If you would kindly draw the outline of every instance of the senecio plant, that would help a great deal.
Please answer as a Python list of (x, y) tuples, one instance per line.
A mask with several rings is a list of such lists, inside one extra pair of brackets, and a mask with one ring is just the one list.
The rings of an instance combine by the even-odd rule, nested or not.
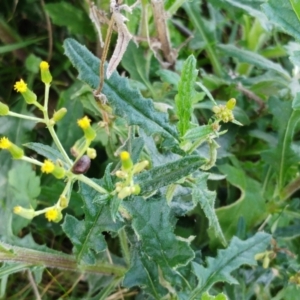
[[(5, 136), (0, 139), (0, 148), (10, 152), (13, 159), (25, 161), (41, 168), (42, 173), (50, 174), (64, 182), (64, 189), (54, 205), (41, 209), (30, 207), (14, 206), (13, 213), (30, 220), (42, 214), (51, 222), (62, 222), (62, 229), (73, 244), (73, 255), (68, 255), (43, 248), (32, 249), (1, 242), (0, 260), (26, 263), (23, 268), (34, 270), (34, 266), (59, 268), (79, 272), (92, 273), (100, 277), (107, 276), (107, 284), (93, 291), (93, 297), (104, 299), (121, 286), (133, 290), (143, 299), (216, 299), (208, 294), (216, 282), (239, 283), (229, 274), (244, 264), (255, 265), (262, 258), (267, 268), (266, 256), (269, 260), (269, 252), (265, 252), (270, 242), (270, 235), (260, 232), (242, 241), (228, 229), (224, 234), (214, 208), (216, 193), (208, 190), (206, 181), (216, 175), (211, 170), (216, 164), (219, 146), (218, 140), (227, 130), (220, 131), (222, 124), (230, 122), (241, 125), (234, 117), (235, 98), (219, 104), (197, 79), (196, 60), (192, 54), (184, 63), (173, 108), (177, 118), (176, 125), (170, 122), (166, 111), (157, 111), (152, 100), (144, 98), (138, 91), (130, 86), (127, 79), (118, 75), (117, 71), (109, 72), (109, 78), (103, 78), (105, 65), (75, 40), (67, 39), (64, 45), (65, 53), (79, 72), (79, 78), (91, 88), (90, 93), (97, 99), (102, 118), (101, 122), (92, 124), (88, 116), (84, 116), (76, 122), (83, 132), (82, 138), (77, 141), (71, 149), (72, 157), (68, 155), (55, 131), (55, 125), (69, 112), (63, 107), (50, 117), (48, 110), (49, 91), (52, 78), (47, 61), (40, 64), (41, 78), (45, 86), (44, 105), (39, 103), (35, 94), (22, 79), (15, 83), (14, 89), (21, 94), (28, 105), (33, 105), (42, 112), (43, 118), (14, 113), (2, 102), (0, 108), (0, 115), (26, 119), (45, 124), (53, 140), (55, 147), (32, 143), (28, 147), (46, 158), (43, 162), (27, 156), (20, 145), (16, 145)], [(175, 235), (176, 218), (189, 214), (199, 204), (208, 221), (210, 243), (226, 247), (219, 251), (216, 257), (207, 259), (207, 264), (196, 254), (197, 250), (193, 245), (194, 235), (185, 238)], [(84, 175), (97, 155), (91, 144), (96, 138), (99, 127), (105, 128), (108, 138), (121, 119), (128, 133), (127, 138), (117, 151), (118, 162), (108, 164), (102, 178), (91, 179)], [(212, 103), (212, 114), (207, 124), (199, 125), (194, 116), (194, 105), (199, 99), (195, 85), (200, 86)], [(72, 191), (75, 187), (79, 186), (78, 193), (82, 196), (84, 218), (78, 219), (74, 216), (63, 212), (72, 200)], [(122, 255), (119, 259), (112, 258), (103, 233), (108, 233), (114, 238), (118, 238)], [(225, 294), (219, 294), (217, 299), (226, 299)]]

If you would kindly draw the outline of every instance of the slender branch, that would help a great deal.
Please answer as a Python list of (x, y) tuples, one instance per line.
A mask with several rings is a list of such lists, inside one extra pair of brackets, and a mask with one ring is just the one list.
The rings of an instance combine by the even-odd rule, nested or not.
[(10, 111), (8, 114), (9, 116), (25, 119), (37, 122), (44, 123), (46, 122), (43, 119), (35, 117), (25, 115), (17, 113)]
[(107, 263), (103, 263), (96, 265), (88, 265), (78, 264), (75, 257), (71, 255), (63, 254), (58, 254), (50, 253), (24, 248), (14, 246), (10, 245), (0, 242), (1, 245), (7, 249), (11, 250), (13, 252), (0, 252), (0, 261), (5, 262), (15, 262), (24, 263), (28, 265), (26, 267), (43, 265), (42, 266), (50, 268), (55, 268), (68, 270), (76, 272), (84, 272), (107, 275), (113, 275), (121, 277), (125, 274), (126, 270), (123, 266), (118, 266)]
[(35, 281), (30, 270), (27, 270), (28, 278), (34, 292), (34, 293), (36, 300), (42, 300), (42, 299), (39, 292)]
[(174, 50), (172, 49), (169, 36), (169, 33), (166, 20), (166, 13), (164, 9), (164, 1), (162, 0), (151, 0), (151, 4), (153, 9), (153, 15), (156, 28), (158, 36), (158, 38), (161, 44), (161, 49), (164, 56), (168, 63), (172, 65), (175, 63), (176, 59), (176, 54)]
[(102, 194), (108, 194), (108, 191), (106, 190), (102, 187), (97, 184), (87, 177), (81, 174), (82, 175), (78, 175), (77, 174), (76, 179), (88, 185), (97, 191)]

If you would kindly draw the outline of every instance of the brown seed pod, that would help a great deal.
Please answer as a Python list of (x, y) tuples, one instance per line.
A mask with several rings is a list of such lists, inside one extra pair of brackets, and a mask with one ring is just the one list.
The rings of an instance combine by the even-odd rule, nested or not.
[(72, 172), (75, 174), (82, 174), (86, 173), (89, 169), (91, 164), (91, 160), (87, 155), (83, 155), (75, 164), (72, 169)]

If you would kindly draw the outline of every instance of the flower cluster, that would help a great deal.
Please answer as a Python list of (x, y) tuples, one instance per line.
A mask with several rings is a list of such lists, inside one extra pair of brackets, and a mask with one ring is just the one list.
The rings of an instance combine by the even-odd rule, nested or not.
[(0, 137), (0, 149), (9, 151), (13, 158), (23, 160), (36, 165), (40, 167), (42, 173), (51, 174), (58, 179), (63, 179), (66, 183), (64, 189), (55, 205), (40, 210), (36, 210), (32, 207), (26, 208), (19, 206), (15, 206), (13, 210), (15, 214), (31, 220), (38, 215), (45, 214), (47, 221), (59, 222), (63, 219), (62, 210), (68, 206), (73, 185), (75, 181), (79, 180), (90, 186), (102, 194), (108, 193), (105, 189), (98, 185), (88, 178), (83, 175), (89, 168), (92, 159), (97, 156), (95, 149), (89, 147), (96, 136), (96, 132), (91, 125), (91, 120), (86, 116), (77, 121), (79, 127), (83, 129), (84, 135), (75, 145), (73, 153), (76, 159), (74, 161), (68, 156), (56, 134), (53, 126), (62, 119), (67, 112), (66, 108), (62, 108), (53, 114), (51, 119), (48, 114), (48, 102), (50, 85), (52, 78), (49, 68), (49, 64), (44, 61), (40, 63), (41, 79), (45, 86), (45, 97), (43, 106), (38, 102), (36, 94), (29, 89), (25, 81), (21, 79), (15, 83), (14, 88), (17, 92), (21, 94), (27, 104), (35, 105), (43, 114), (43, 118), (39, 118), (11, 112), (6, 104), (0, 102), (0, 116), (9, 116), (21, 118), (45, 124), (57, 148), (61, 152), (61, 157), (55, 161), (48, 158), (41, 162), (25, 155), (23, 150), (12, 142), (6, 137)]
[(124, 151), (120, 153), (120, 157), (122, 165), (121, 169), (117, 171), (116, 172), (116, 176), (123, 180), (116, 183), (116, 192), (118, 192), (118, 197), (119, 199), (123, 199), (133, 194), (137, 196), (140, 192), (140, 187), (139, 185), (134, 183), (133, 176), (138, 173), (142, 171), (149, 165), (149, 161), (145, 160), (141, 162), (134, 164), (133, 163), (129, 153), (130, 152)]
[(232, 122), (234, 119), (233, 110), (235, 106), (236, 102), (237, 101), (233, 98), (232, 98), (225, 104), (227, 105), (217, 105), (212, 108), (212, 109), (215, 114), (216, 119), (225, 122), (223, 123)]

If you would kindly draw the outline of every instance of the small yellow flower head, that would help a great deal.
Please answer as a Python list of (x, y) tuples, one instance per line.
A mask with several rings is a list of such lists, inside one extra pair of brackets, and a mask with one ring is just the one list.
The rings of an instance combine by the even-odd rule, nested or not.
[(0, 103), (0, 116), (4, 116), (8, 114), (9, 112), (9, 107), (5, 104), (1, 102)]
[(78, 126), (83, 129), (85, 137), (88, 141), (90, 141), (94, 140), (96, 136), (96, 132), (95, 131), (90, 125), (91, 120), (86, 116), (77, 121)]
[(46, 61), (42, 61), (40, 64), (41, 76), (41, 80), (46, 84), (50, 84), (52, 81), (52, 76), (49, 70), (49, 65)]
[(0, 140), (0, 148), (3, 149), (9, 149), (12, 145), (12, 144), (9, 140), (8, 138), (4, 137), (3, 136)]
[(129, 152), (125, 151), (123, 151), (120, 153), (120, 157), (122, 164), (122, 168), (124, 171), (128, 171), (129, 170), (133, 167), (133, 163), (130, 156)]
[(43, 60), (40, 64), (40, 69), (43, 70), (49, 70), (49, 66), (48, 62), (44, 61)]
[(52, 175), (59, 179), (63, 178), (65, 175), (65, 169), (59, 166), (57, 166), (50, 160), (46, 159), (44, 162), (44, 163), (41, 168), (41, 171), (44, 173), (48, 173), (46, 174), (52, 173)]
[(14, 88), (16, 91), (21, 93), (25, 100), (27, 104), (35, 104), (37, 100), (37, 96), (31, 90), (27, 88), (27, 84), (21, 79), (21, 80), (15, 83)]
[(30, 208), (32, 209), (26, 209), (20, 206), (15, 206), (13, 210), (14, 213), (23, 217), (27, 219), (31, 219), (30, 220), (34, 218), (35, 217), (35, 213), (34, 209)]
[(54, 163), (50, 160), (46, 159), (45, 161), (44, 159), (44, 164), (42, 165), (41, 170), (43, 173), (47, 173), (48, 174), (53, 172), (55, 168), (55, 167)]
[(21, 159), (23, 157), (24, 153), (24, 151), (20, 148), (11, 142), (10, 142), (8, 138), (4, 137), (0, 139), (0, 149), (4, 149), (8, 150), (14, 159)]
[(49, 209), (45, 214), (46, 219), (50, 222), (52, 221), (56, 223), (60, 221), (61, 221), (62, 217), (62, 214), (60, 210), (55, 207), (53, 207)]
[(88, 128), (89, 126), (90, 128), (90, 124), (91, 120), (86, 116), (82, 118), (77, 121), (78, 126), (83, 129), (83, 130)]
[[(226, 106), (222, 105), (214, 106), (212, 109), (217, 119), (223, 121), (224, 123), (231, 122), (234, 120), (234, 116), (232, 110), (233, 109), (235, 104), (235, 100), (235, 99), (232, 98), (227, 102)], [(227, 107), (227, 103), (228, 104), (229, 107)], [(234, 101), (233, 101), (230, 100), (234, 100)]]
[(27, 85), (23, 80), (22, 78), (21, 80), (16, 82), (14, 86), (14, 89), (18, 92), (22, 93), (26, 92), (27, 88)]

